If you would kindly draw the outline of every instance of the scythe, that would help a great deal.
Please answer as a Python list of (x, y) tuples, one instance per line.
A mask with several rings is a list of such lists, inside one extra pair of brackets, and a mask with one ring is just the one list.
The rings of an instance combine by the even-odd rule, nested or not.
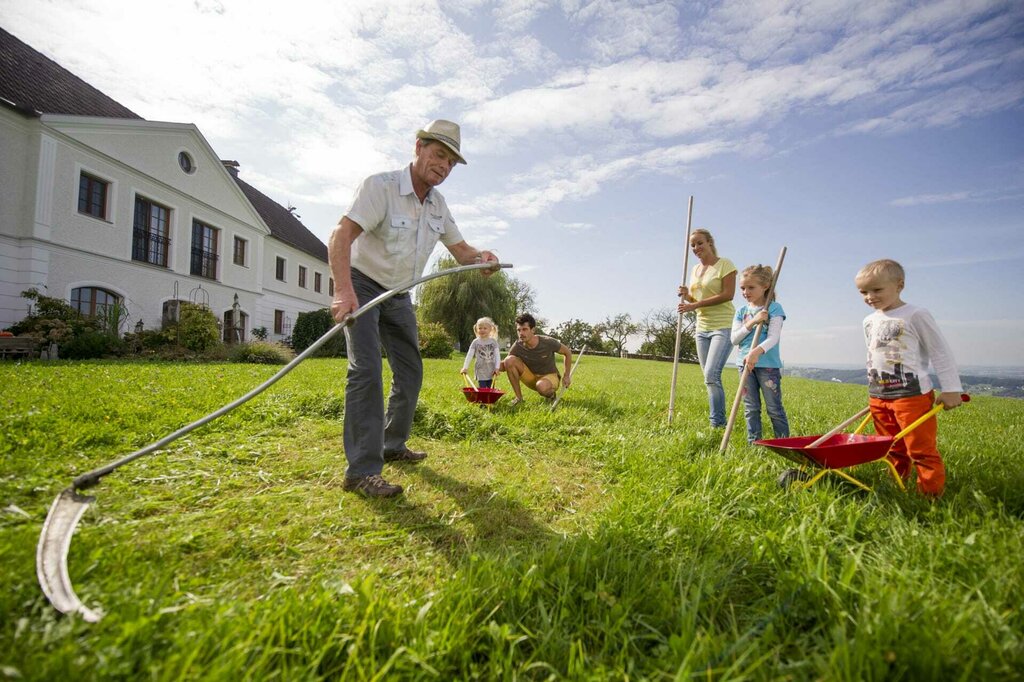
[(37, 576), (43, 592), (55, 609), (67, 614), (78, 613), (86, 622), (97, 622), (102, 616), (102, 610), (87, 608), (75, 593), (69, 575), (67, 562), (73, 533), (86, 509), (96, 498), (78, 492), (97, 485), (103, 477), (124, 465), (160, 449), (179, 438), (233, 410), (261, 393), (287, 374), (346, 326), (377, 305), (428, 280), (470, 270), (512, 268), (510, 264), (488, 262), (461, 266), (423, 276), (383, 293), (360, 307), (334, 326), (310, 346), (270, 378), (236, 400), (155, 442), (112, 463), (76, 477), (53, 501), (43, 526), (37, 547), (36, 560)]

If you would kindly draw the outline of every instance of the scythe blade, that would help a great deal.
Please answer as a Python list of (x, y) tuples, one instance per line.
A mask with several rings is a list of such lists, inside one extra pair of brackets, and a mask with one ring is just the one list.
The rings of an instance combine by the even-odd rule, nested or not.
[(95, 497), (78, 494), (72, 486), (61, 492), (55, 499), (50, 508), (44, 524), (37, 548), (36, 563), (38, 580), (45, 595), (56, 609), (66, 614), (79, 613), (86, 622), (98, 622), (102, 616), (102, 611), (87, 608), (76, 595), (70, 580), (67, 561), (72, 536), (76, 527), (89, 504), (95, 501)]

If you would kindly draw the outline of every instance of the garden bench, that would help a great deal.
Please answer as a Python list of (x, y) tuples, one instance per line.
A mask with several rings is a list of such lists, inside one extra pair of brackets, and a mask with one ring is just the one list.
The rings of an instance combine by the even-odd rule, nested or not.
[(37, 355), (37, 340), (31, 337), (0, 337), (0, 359), (5, 359), (9, 357), (20, 357), (18, 356), (32, 357)]

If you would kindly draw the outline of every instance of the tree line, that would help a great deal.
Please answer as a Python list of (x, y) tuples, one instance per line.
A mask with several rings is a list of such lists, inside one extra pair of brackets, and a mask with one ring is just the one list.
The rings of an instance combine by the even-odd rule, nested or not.
[[(422, 324), (439, 326), (465, 351), (474, 337), (473, 326), (480, 317), (490, 317), (498, 327), (504, 341), (510, 344), (516, 340), (515, 318), (522, 313), (531, 313), (537, 320), (537, 332), (557, 338), (571, 348), (580, 349), (585, 345), (589, 350), (620, 354), (631, 337), (642, 335), (640, 354), (671, 356), (675, 350), (678, 315), (673, 308), (651, 310), (639, 320), (634, 320), (629, 313), (611, 315), (593, 323), (574, 318), (552, 327), (537, 308), (535, 291), (531, 285), (508, 274), (503, 270), (489, 277), (482, 277), (476, 272), (466, 272), (432, 280), (422, 286), (417, 302), (417, 314)], [(696, 351), (693, 338), (694, 316), (690, 314), (684, 317), (680, 354), (681, 360), (696, 361)], [(438, 261), (434, 270), (443, 270), (458, 266), (453, 258), (446, 256)]]

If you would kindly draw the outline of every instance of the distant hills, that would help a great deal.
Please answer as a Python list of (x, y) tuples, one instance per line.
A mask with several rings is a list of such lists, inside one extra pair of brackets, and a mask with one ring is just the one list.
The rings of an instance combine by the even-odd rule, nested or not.
[[(984, 374), (960, 374), (965, 392), (977, 395), (987, 395), (999, 397), (1024, 398), (1024, 378), (1019, 371), (995, 369)], [(784, 375), (824, 381), (837, 382), (867, 386), (866, 372), (863, 368), (853, 369), (821, 368), (796, 366), (783, 369)], [(933, 376), (933, 383), (937, 383)]]

